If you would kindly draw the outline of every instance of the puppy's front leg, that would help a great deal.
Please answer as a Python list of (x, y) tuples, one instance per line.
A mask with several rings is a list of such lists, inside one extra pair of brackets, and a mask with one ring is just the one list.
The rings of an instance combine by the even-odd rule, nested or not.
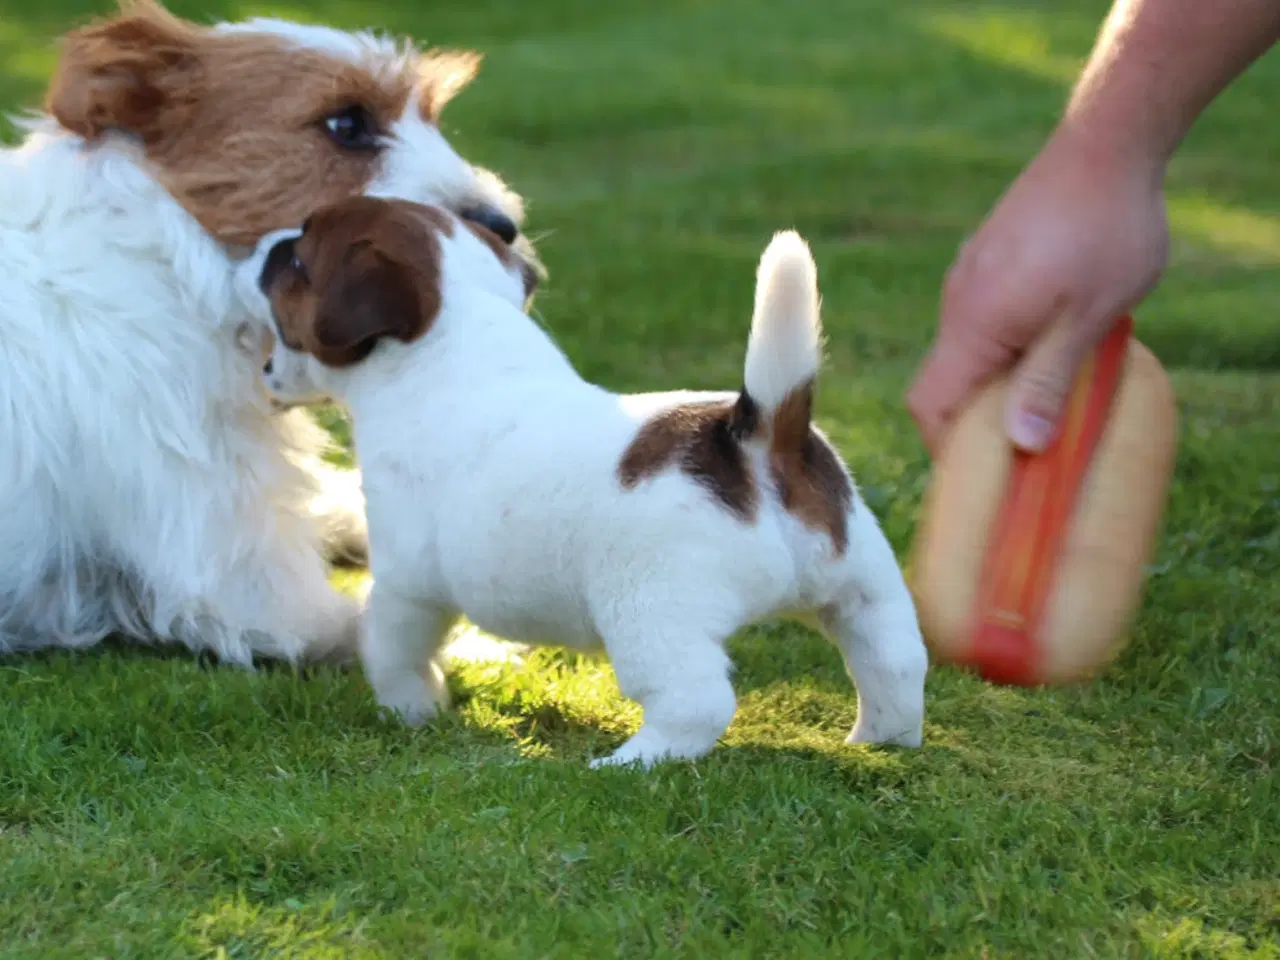
[(409, 725), (418, 726), (450, 705), (440, 654), (444, 641), (457, 619), (457, 615), (430, 604), (389, 591), (375, 582), (366, 611), (361, 640), (361, 658), (364, 671), (380, 705), (396, 712)]

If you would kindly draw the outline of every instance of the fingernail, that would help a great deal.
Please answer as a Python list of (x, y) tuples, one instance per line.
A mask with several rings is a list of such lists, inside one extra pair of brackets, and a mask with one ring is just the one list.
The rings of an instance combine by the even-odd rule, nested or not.
[(1047, 446), (1052, 434), (1053, 424), (1048, 419), (1026, 411), (1019, 411), (1010, 428), (1010, 439), (1016, 446), (1032, 452), (1040, 452)]

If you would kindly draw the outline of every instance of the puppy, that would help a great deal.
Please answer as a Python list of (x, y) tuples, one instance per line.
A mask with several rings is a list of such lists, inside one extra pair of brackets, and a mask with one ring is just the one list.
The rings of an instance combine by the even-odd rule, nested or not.
[(359, 608), (327, 584), (326, 552), (362, 553), (365, 530), (358, 474), (324, 467), (325, 436), (303, 412), (281, 416), (263, 397), (249, 316), (233, 283), (236, 268), (266, 233), (299, 224), (314, 206), (362, 194), (429, 200), (485, 222), (506, 243), (516, 239), (521, 203), (494, 175), (469, 165), (446, 141), (437, 124), (441, 109), (472, 78), (478, 57), (462, 52), (423, 53), (376, 37), (264, 19), (205, 27), (176, 18), (147, 0), (67, 35), (42, 114), (27, 121), (25, 142), (0, 152), (0, 630), (0, 653), (46, 646), (84, 647), (111, 633), (149, 642), (175, 641), (245, 664), (256, 654), (293, 660), (353, 650)]
[(442, 640), (461, 613), (486, 631), (519, 641), (606, 650), (623, 692), (644, 706), (641, 729), (601, 764), (698, 757), (712, 748), (736, 712), (724, 641), (743, 626), (776, 615), (808, 616), (823, 627), (840, 649), (858, 690), (858, 716), (849, 741), (920, 745), (927, 660), (913, 605), (892, 550), (832, 447), (810, 421), (821, 339), (816, 270), (805, 242), (793, 232), (778, 233), (762, 256), (742, 392), (616, 395), (583, 380), (548, 336), (523, 311), (531, 269), (493, 236), (436, 208), (358, 198), (316, 212), (299, 237), (270, 238), (245, 269), (260, 267), (261, 315), (273, 317), (275, 340), (264, 376), (269, 390), (288, 404), (332, 398), (350, 407), (367, 500), (374, 582), (361, 649), (363, 666), (380, 703), (416, 724), (447, 705), (439, 657)]

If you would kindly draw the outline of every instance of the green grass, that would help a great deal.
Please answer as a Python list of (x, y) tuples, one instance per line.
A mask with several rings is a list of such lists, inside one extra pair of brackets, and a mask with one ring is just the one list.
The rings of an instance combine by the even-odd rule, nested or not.
[[(734, 641), (741, 712), (713, 756), (649, 773), (585, 770), (585, 760), (618, 744), (639, 720), (604, 665), (546, 652), (519, 666), (464, 666), (451, 680), (461, 706), (433, 727), (412, 733), (380, 719), (359, 673), (238, 670), (123, 648), (0, 661), (0, 955), (7, 957), (411, 957), (747, 956), (1280, 957), (1280, 297), (1280, 59), (1263, 61), (1204, 118), (1172, 170), (1175, 259), (1166, 283), (1139, 315), (1140, 333), (1174, 373), (1183, 415), (1182, 444), (1166, 533), (1132, 641), (1114, 668), (1092, 685), (1044, 692), (997, 689), (945, 668), (930, 675), (926, 748), (914, 753), (842, 746), (856, 703), (834, 650), (803, 630), (748, 631)], [(441, 0), (428, 4), (327, 1), (274, 10), (345, 25), (376, 24), (489, 54), (481, 79), (446, 114), (462, 151), (503, 171), (526, 195), (552, 278), (538, 304), (547, 323), (586, 374), (619, 389), (738, 384), (757, 256), (773, 230), (794, 224), (812, 241), (821, 271), (831, 348), (818, 411), (904, 554), (928, 467), (899, 398), (933, 328), (938, 282), (952, 252), (1047, 132), (1105, 6), (1100, 0), (914, 4), (883, 0)], [(84, 0), (0, 1), (0, 102), (16, 106), (38, 99), (55, 33), (100, 7)], [(177, 9), (199, 17), (245, 15), (264, 6), (184, 2)]]

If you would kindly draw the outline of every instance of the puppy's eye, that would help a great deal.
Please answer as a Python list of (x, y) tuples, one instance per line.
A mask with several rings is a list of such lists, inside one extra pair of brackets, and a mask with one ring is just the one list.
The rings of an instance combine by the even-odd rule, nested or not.
[(305, 266), (296, 252), (292, 257), (289, 264), (289, 269), (300, 279), (305, 282), (309, 282), (308, 274)]
[(366, 151), (376, 150), (379, 146), (377, 125), (371, 113), (363, 106), (353, 105), (344, 108), (324, 118), (323, 125), (330, 138), (342, 149)]
[(264, 375), (270, 375), (273, 371), (273, 359), (268, 359), (265, 363), (262, 371)]

